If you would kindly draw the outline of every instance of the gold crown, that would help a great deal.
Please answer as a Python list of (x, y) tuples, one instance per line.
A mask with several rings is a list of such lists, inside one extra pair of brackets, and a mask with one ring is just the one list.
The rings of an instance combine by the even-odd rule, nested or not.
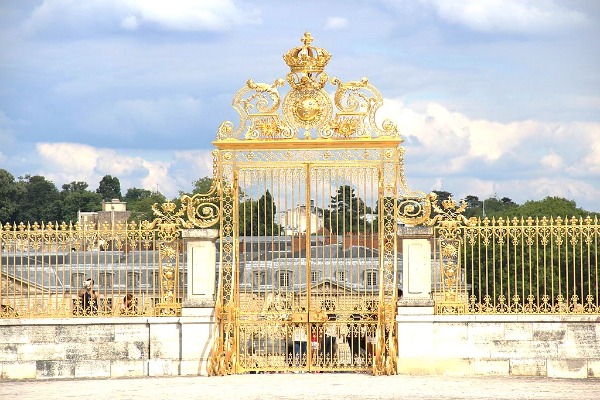
[(315, 73), (323, 72), (322, 71), (332, 56), (324, 49), (317, 47), (311, 46), (313, 39), (309, 32), (305, 32), (301, 40), (303, 44), (303, 46), (293, 48), (286, 53), (283, 58), (286, 63), (291, 69), (292, 72)]

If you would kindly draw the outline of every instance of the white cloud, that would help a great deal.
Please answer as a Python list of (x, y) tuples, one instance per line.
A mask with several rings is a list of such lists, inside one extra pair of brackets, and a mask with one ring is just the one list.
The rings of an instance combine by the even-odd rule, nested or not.
[(26, 31), (33, 33), (47, 29), (55, 29), (61, 31), (70, 30), (80, 34), (89, 29), (113, 29), (117, 27), (127, 30), (136, 30), (142, 26), (157, 27), (164, 30), (181, 31), (225, 31), (240, 25), (261, 23), (260, 16), (256, 9), (238, 7), (233, 0), (173, 0), (169, 1), (157, 0), (46, 0), (36, 8), (24, 24)]
[(119, 177), (123, 196), (128, 188), (139, 187), (151, 190), (158, 190), (170, 198), (178, 196), (179, 191), (191, 191), (192, 182), (205, 176), (212, 176), (213, 163), (211, 150), (163, 151), (155, 152), (134, 156), (127, 152), (75, 143), (38, 143), (36, 147), (37, 154), (43, 165), (38, 173), (43, 175), (53, 182), (60, 188), (63, 183), (68, 183), (72, 181), (84, 181), (88, 183), (92, 191), (105, 174)]
[(562, 157), (553, 152), (549, 153), (551, 154), (548, 154), (541, 159), (541, 164), (551, 170), (556, 170), (561, 168), (564, 166), (564, 162)]
[(348, 21), (346, 18), (340, 17), (328, 17), (326, 22), (325, 29), (328, 30), (333, 30), (346, 28), (348, 25)]
[(426, 192), (433, 190), (446, 190), (461, 198), (471, 193), (485, 198), (497, 193), (499, 197), (508, 196), (519, 202), (551, 196), (557, 196), (578, 200), (581, 206), (589, 210), (598, 210), (597, 199), (600, 194), (600, 189), (590, 182), (600, 183), (600, 123), (586, 123), (574, 122), (561, 124), (538, 121), (519, 121), (506, 123), (470, 118), (463, 114), (451, 111), (437, 103), (413, 103), (407, 105), (398, 100), (386, 99), (377, 120), (386, 118), (395, 121), (401, 129), (405, 148), (406, 178), (410, 183), (412, 174), (423, 187), (412, 187)]
[(154, 23), (171, 30), (194, 31), (206, 30), (213, 31), (219, 31), (226, 30), (233, 25), (239, 25), (247, 23), (255, 23), (259, 22), (256, 11), (239, 9), (232, 0), (206, 0), (202, 1), (190, 0), (165, 1), (161, 0), (129, 0), (125, 2), (127, 8), (138, 15), (143, 22)]
[(187, 150), (185, 151), (178, 151), (174, 152), (174, 155), (176, 162), (184, 164), (187, 168), (193, 170), (197, 174), (201, 174), (195, 179), (207, 176), (212, 176), (213, 172), (213, 157), (211, 151), (203, 150)]
[(98, 148), (87, 145), (72, 143), (38, 143), (36, 147), (37, 152), (43, 163), (43, 170), (39, 172), (56, 183), (59, 188), (64, 183), (75, 181), (86, 181), (92, 190), (104, 175), (110, 175), (118, 177), (124, 194), (127, 188), (136, 187), (142, 187), (148, 189), (155, 189), (158, 183), (164, 193), (176, 193), (176, 189), (164, 171), (168, 169), (169, 163), (164, 161), (150, 161), (138, 156), (125, 155), (112, 149)]
[[(508, 197), (519, 203), (529, 200), (537, 200), (549, 196), (558, 196), (576, 200), (583, 209), (598, 211), (597, 200), (600, 196), (600, 145), (596, 142), (600, 134), (600, 123), (573, 123), (558, 127), (554, 124), (532, 121), (501, 123), (470, 119), (463, 114), (451, 112), (439, 104), (404, 104), (397, 100), (387, 100), (381, 116), (393, 119), (403, 127), (406, 178), (411, 188), (424, 191), (443, 190), (451, 192), (457, 199), (472, 194), (484, 199), (491, 196)], [(194, 180), (213, 174), (212, 150), (156, 151), (150, 153), (133, 155), (129, 152), (74, 143), (38, 143), (37, 148), (37, 161), (42, 165), (38, 172), (60, 186), (71, 181), (87, 181), (93, 191), (103, 176), (108, 174), (119, 177), (124, 194), (129, 187), (140, 187), (152, 190), (158, 189), (168, 197), (177, 197), (180, 190), (190, 191)], [(489, 142), (495, 154), (493, 158), (483, 158), (477, 137), (487, 135), (501, 135), (509, 145), (498, 140)]]
[(416, 137), (427, 151), (440, 155), (448, 155), (477, 157), (487, 161), (493, 161), (514, 148), (518, 142), (516, 138), (527, 136), (530, 129), (523, 130), (522, 127), (531, 123), (527, 122), (516, 124), (505, 124), (484, 120), (472, 120), (460, 113), (452, 112), (443, 106), (433, 102), (422, 104), (415, 103), (412, 107), (405, 107), (400, 101), (387, 99), (381, 110), (382, 115), (397, 122), (404, 135)]
[[(574, 173), (581, 172), (596, 176), (599, 180), (600, 184), (600, 142), (597, 140), (600, 139), (600, 133), (596, 129), (593, 134), (596, 135), (596, 140), (590, 144), (589, 148), (589, 152), (581, 161), (572, 166)], [(594, 127), (588, 126), (589, 129)]]
[(542, 33), (575, 28), (587, 24), (587, 17), (582, 13), (557, 4), (551, 0), (488, 0), (484, 1), (476, 0), (422, 0), (427, 4), (431, 5), (436, 11), (439, 17), (449, 22), (459, 24), (475, 31), (490, 33)]

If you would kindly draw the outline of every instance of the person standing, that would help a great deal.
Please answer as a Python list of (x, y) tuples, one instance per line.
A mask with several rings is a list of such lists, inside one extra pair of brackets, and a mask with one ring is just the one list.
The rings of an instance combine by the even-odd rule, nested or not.
[(333, 363), (338, 357), (334, 355), (337, 353), (337, 330), (335, 322), (338, 317), (334, 314), (330, 314), (324, 328), (324, 347), (325, 363)]
[(97, 315), (98, 311), (98, 299), (99, 295), (93, 288), (94, 283), (93, 279), (89, 278), (83, 282), (83, 287), (79, 290), (78, 294), (81, 306), (82, 315), (88, 316), (93, 315)]
[(294, 352), (293, 356), (295, 366), (298, 367), (306, 365), (307, 347), (307, 337), (306, 326), (303, 324), (294, 325), (293, 332)]

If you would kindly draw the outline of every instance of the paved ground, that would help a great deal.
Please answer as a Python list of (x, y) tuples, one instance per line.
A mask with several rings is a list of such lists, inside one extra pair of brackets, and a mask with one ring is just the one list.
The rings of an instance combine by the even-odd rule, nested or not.
[(584, 400), (600, 399), (600, 380), (588, 380), (533, 378), (478, 377), (408, 376), (391, 376), (377, 377), (364, 374), (337, 373), (333, 374), (267, 374), (218, 377), (184, 377), (117, 379), (11, 381), (0, 381), (0, 399), (25, 399), (29, 400), (74, 399), (115, 400), (119, 399), (167, 399), (171, 400), (204, 399), (307, 399), (311, 400), (334, 399), (502, 399)]

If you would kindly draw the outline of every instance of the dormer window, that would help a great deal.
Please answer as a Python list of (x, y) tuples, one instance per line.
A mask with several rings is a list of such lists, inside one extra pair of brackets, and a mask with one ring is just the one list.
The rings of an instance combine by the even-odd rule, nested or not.
[(319, 276), (319, 272), (317, 271), (311, 271), (311, 283), (316, 283), (318, 280)]
[(128, 271), (126, 274), (127, 286), (127, 288), (132, 289), (139, 288), (140, 284), (140, 274), (141, 273), (137, 272)]
[(377, 286), (377, 271), (373, 270), (371, 270), (365, 272), (365, 283), (367, 287), (373, 287)]
[(113, 273), (109, 272), (101, 272), (99, 278), (99, 286), (105, 289), (111, 289), (113, 286), (113, 281), (114, 283), (113, 277)]
[(254, 272), (253, 277), (253, 286), (258, 286), (265, 285), (265, 272), (260, 272), (256, 271), (258, 272)]
[(278, 279), (279, 277), (279, 287), (289, 287), (291, 279), (290, 278), (290, 272), (288, 271), (280, 271), (279, 274)]

